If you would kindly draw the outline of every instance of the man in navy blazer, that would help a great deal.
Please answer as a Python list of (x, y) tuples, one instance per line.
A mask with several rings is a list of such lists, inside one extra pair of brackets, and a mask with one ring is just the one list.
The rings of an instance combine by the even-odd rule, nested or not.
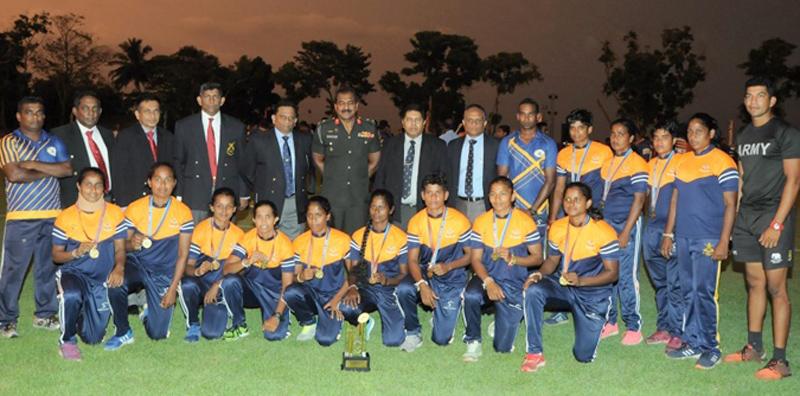
[(178, 182), (175, 195), (191, 208), (195, 224), (208, 217), (209, 206), (212, 194), (215, 189), (223, 187), (231, 188), (240, 198), (240, 209), (246, 207), (249, 198), (244, 180), (240, 174), (239, 165), (244, 149), (245, 129), (243, 123), (237, 119), (220, 112), (225, 99), (220, 83), (207, 82), (201, 85), (197, 101), (201, 109), (200, 113), (183, 118), (176, 123), (175, 138), (174, 165)]
[(311, 143), (311, 134), (295, 133), (293, 129), (297, 121), (297, 112), (294, 104), (287, 101), (280, 101), (276, 106), (276, 110), (272, 117), (274, 128), (267, 131), (252, 133), (246, 146), (242, 166), (243, 174), (252, 192), (254, 201), (268, 200), (276, 205), (279, 218), (278, 228), (293, 239), (305, 230), (305, 219), (308, 194), (306, 187), (307, 177), (312, 170)]

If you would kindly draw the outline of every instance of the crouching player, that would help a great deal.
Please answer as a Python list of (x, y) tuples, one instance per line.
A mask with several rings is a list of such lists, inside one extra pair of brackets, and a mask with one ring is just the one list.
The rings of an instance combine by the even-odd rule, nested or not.
[(276, 206), (270, 201), (260, 201), (255, 204), (253, 211), (253, 221), (256, 227), (244, 235), (234, 248), (232, 255), (227, 259), (223, 271), (225, 275), (221, 287), (223, 299), (232, 316), (232, 325), (224, 334), (224, 340), (235, 340), (249, 334), (245, 320), (245, 308), (260, 308), (262, 316), (262, 329), (264, 338), (270, 341), (283, 340), (289, 336), (289, 318), (288, 311), (283, 295), (285, 288), (291, 284), (294, 273), (294, 254), (291, 241), (286, 234), (275, 229), (279, 219)]
[[(548, 257), (539, 271), (530, 275), (524, 285), (525, 318), (527, 330), (527, 354), (521, 367), (523, 372), (533, 372), (545, 365), (542, 341), (543, 314), (545, 305), (572, 311), (574, 318), (575, 340), (572, 353), (579, 362), (587, 363), (594, 360), (603, 327), (608, 317), (613, 289), (613, 283), (618, 279), (618, 267), (619, 245), (616, 232), (610, 225), (602, 220), (592, 207), (591, 189), (583, 183), (576, 182), (566, 185), (563, 202), (566, 216), (553, 223), (548, 234)], [(562, 276), (558, 278), (551, 276), (557, 269)]]
[[(187, 319), (187, 333), (184, 340), (191, 343), (199, 341), (201, 335), (208, 339), (220, 338), (226, 328), (228, 317), (227, 307), (221, 299), (220, 286), (222, 281), (223, 263), (232, 254), (234, 246), (242, 238), (243, 231), (230, 221), (237, 209), (235, 193), (231, 189), (225, 187), (217, 189), (213, 194), (210, 209), (213, 216), (201, 222), (196, 226), (191, 239), (191, 244), (185, 273), (181, 281), (181, 304)], [(203, 306), (202, 324), (199, 318), (199, 310)]]
[(542, 254), (541, 239), (536, 223), (529, 214), (513, 207), (514, 190), (512, 181), (505, 176), (496, 177), (490, 184), (489, 199), (493, 209), (478, 217), (473, 225), (471, 241), (471, 264), (475, 275), (469, 282), (464, 295), (464, 313), (466, 324), (466, 334), (464, 339), (467, 345), (467, 351), (463, 356), (464, 362), (476, 362), (481, 355), (481, 309), (494, 304), (495, 314), (494, 338), (493, 345), (496, 352), (511, 352), (519, 325), (523, 317), (523, 306), (522, 287), (528, 275), (528, 268), (542, 265)]
[(111, 313), (111, 308), (108, 298), (108, 288), (116, 288), (122, 284), (124, 275), (126, 227), (122, 210), (117, 206), (104, 201), (105, 179), (103, 174), (98, 168), (85, 168), (79, 174), (77, 184), (79, 193), (77, 202), (60, 213), (54, 224), (52, 256), (55, 263), (61, 265), (56, 274), (59, 296), (59, 317), (61, 325), (60, 354), (64, 359), (76, 361), (82, 359), (77, 343), (76, 333), (88, 344), (96, 344), (102, 341)]

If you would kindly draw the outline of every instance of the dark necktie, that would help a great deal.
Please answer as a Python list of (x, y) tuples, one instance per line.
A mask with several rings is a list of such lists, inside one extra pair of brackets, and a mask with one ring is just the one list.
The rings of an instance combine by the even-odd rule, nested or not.
[(282, 154), (283, 158), (283, 165), (285, 176), (285, 197), (292, 197), (295, 193), (295, 182), (293, 176), (293, 169), (292, 162), (291, 153), (288, 142), (289, 136), (282, 136), (283, 142)]
[(474, 161), (474, 147), (477, 142), (475, 139), (469, 139), (469, 148), (468, 152), (467, 165), (465, 187), (465, 193), (468, 198), (472, 198), (473, 192), (473, 183)]
[(403, 176), (403, 183), (402, 198), (407, 199), (411, 194), (411, 186), (414, 162), (415, 152), (415, 141), (411, 139), (409, 148), (406, 155), (404, 163)]

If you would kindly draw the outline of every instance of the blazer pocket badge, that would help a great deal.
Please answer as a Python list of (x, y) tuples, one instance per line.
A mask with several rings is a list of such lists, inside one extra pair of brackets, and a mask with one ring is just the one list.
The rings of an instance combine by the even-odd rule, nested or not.
[(236, 149), (235, 142), (229, 142), (227, 146), (226, 152), (227, 156), (232, 157), (235, 153)]

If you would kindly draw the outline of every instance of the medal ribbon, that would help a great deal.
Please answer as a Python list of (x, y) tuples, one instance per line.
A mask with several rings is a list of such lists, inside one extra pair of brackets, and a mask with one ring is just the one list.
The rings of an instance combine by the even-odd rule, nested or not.
[[(651, 195), (650, 193), (651, 201), (651, 213), (655, 214), (656, 205), (659, 195), (661, 186), (660, 185), (663, 176), (668, 166), (674, 155), (674, 151), (667, 156), (666, 162), (660, 173), (658, 173), (658, 177), (653, 181), (651, 188)], [(656, 164), (659, 162), (660, 158), (656, 160)]]
[(493, 216), (493, 235), (494, 249), (501, 248), (504, 240), (508, 229), (511, 222), (512, 215), (513, 213), (513, 209), (510, 209), (504, 226), (501, 234), (498, 241), (497, 230), (497, 221), (498, 215), (497, 217), (496, 211)]
[(572, 168), (570, 171), (570, 182), (576, 182), (580, 181), (580, 178), (582, 174), (582, 170), (585, 160), (589, 153), (589, 149), (591, 144), (591, 139), (584, 148), (584, 152), (577, 170), (576, 171), (575, 164), (576, 157), (575, 153), (576, 151), (574, 143), (572, 149)]
[[(329, 244), (330, 230), (326, 227), (325, 237), (320, 264), (318, 268), (321, 270), (327, 257), (327, 253)], [(313, 248), (313, 244), (314, 236), (312, 231), (309, 241), (309, 244), (307, 258), (307, 265), (312, 268)]]
[(213, 230), (216, 228), (214, 222), (213, 217), (211, 220), (212, 226), (212, 230), (210, 238), (211, 251), (213, 252), (213, 261), (217, 261), (223, 247), (225, 238), (228, 230), (229, 230), (231, 226), (229, 223), (228, 229), (224, 230), (223, 234), (220, 239), (220, 242), (218, 247), (215, 252), (213, 240)]
[(147, 237), (153, 238), (155, 234), (157, 234), (160, 229), (164, 223), (165, 220), (170, 208), (172, 200), (171, 198), (168, 199), (163, 213), (158, 225), (155, 230), (151, 232), (152, 223), (152, 219), (154, 204), (154, 200), (151, 195), (149, 202), (148, 215), (148, 226)]
[(98, 226), (95, 235), (94, 240), (89, 236), (85, 229), (84, 224), (81, 213), (82, 212), (79, 208), (78, 212), (79, 216), (79, 221), (82, 231), (87, 239), (89, 239), (91, 243), (97, 244), (99, 241), (100, 234), (102, 230), (104, 218), (106, 211), (107, 206), (105, 202), (104, 204), (101, 213)]
[[(439, 228), (436, 242), (434, 246), (432, 246), (433, 250), (431, 260), (429, 265), (435, 265), (438, 257), (439, 250), (446, 221), (447, 211), (447, 207), (445, 207), (442, 217), (442, 221)], [(430, 221), (430, 217), (427, 217), (427, 224), (428, 238), (429, 242), (433, 242), (432, 229)]]
[(578, 243), (579, 238), (583, 230), (589, 221), (589, 217), (587, 214), (580, 228), (579, 226), (578, 232), (571, 248), (569, 243), (570, 237), (570, 228), (572, 228), (571, 224), (567, 221), (567, 234), (566, 232), (564, 251), (565, 252), (564, 261), (562, 265), (562, 274), (566, 274), (568, 272), (572, 259), (575, 247)]
[(609, 166), (610, 175), (606, 178), (604, 182), (604, 186), (602, 198), (602, 204), (604, 205), (607, 197), (610, 190), (611, 185), (613, 181), (613, 178), (622, 166), (632, 151), (633, 150), (629, 148), (625, 153), (620, 163), (613, 169), (614, 162), (617, 156), (612, 157), (611, 163)]

